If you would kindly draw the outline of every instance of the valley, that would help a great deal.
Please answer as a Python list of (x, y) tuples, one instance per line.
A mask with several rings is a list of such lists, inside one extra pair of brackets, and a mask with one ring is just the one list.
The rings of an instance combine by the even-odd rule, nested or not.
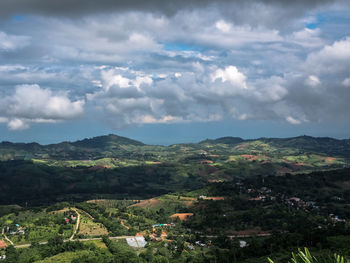
[(0, 226), (2, 230), (0, 256), (6, 255), (4, 262), (216, 262), (267, 262), (267, 256), (286, 263), (291, 252), (301, 247), (309, 247), (314, 254), (325, 258), (332, 251), (348, 256), (347, 245), (350, 241), (350, 194), (349, 141), (304, 136), (286, 139), (269, 139), (247, 140), (231, 137), (203, 141), (199, 143), (159, 146), (148, 145), (123, 137), (108, 135), (71, 143), (67, 142), (54, 145), (22, 144), (4, 142), (0, 144)]

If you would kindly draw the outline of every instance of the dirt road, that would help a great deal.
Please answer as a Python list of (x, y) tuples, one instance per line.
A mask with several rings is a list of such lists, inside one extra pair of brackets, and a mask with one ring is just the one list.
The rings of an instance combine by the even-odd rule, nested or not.
[(80, 216), (81, 218), (80, 214), (76, 208), (73, 208), (73, 209), (77, 214), (77, 219), (76, 223), (75, 228), (72, 235), (69, 239), (71, 241), (72, 241), (77, 232), (79, 228), (80, 220)]
[(2, 230), (2, 234), (4, 237), (6, 241), (8, 241), (11, 245), (15, 245), (14, 244), (7, 236), (4, 231), (4, 227)]

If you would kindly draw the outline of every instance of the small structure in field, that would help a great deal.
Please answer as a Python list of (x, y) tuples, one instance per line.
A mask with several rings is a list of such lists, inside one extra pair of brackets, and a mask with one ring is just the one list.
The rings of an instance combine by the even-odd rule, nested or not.
[(147, 243), (144, 237), (142, 236), (136, 236), (134, 237), (126, 238), (126, 240), (129, 246), (137, 248), (144, 248)]

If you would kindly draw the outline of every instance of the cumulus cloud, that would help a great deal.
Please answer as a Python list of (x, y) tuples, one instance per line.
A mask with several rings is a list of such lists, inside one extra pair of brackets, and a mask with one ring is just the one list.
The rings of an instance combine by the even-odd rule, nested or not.
[(348, 73), (348, 69), (350, 68), (350, 37), (337, 41), (330, 45), (327, 45), (319, 51), (311, 53), (308, 57), (306, 66), (314, 71), (312, 72), (317, 72), (323, 74), (335, 74)]
[(305, 120), (301, 117), (304, 112), (300, 112), (300, 119), (289, 117), (294, 110), (286, 104), (282, 107), (277, 104), (283, 103), (289, 95), (285, 79), (277, 76), (250, 81), (237, 67), (232, 65), (222, 68), (216, 68), (195, 64), (190, 72), (175, 73), (164, 76), (160, 79), (148, 76), (142, 78), (150, 78), (144, 84), (137, 87), (137, 79), (146, 74), (144, 72), (129, 70), (121, 70), (117, 68), (101, 68), (102, 87), (97, 91), (87, 95), (89, 103), (94, 105), (98, 111), (102, 112), (105, 119), (117, 128), (129, 125), (149, 123), (167, 123), (217, 121), (226, 118), (232, 118), (241, 120), (265, 118), (280, 119), (288, 122), (299, 123)]
[(16, 118), (15, 119), (11, 119), (8, 123), (8, 128), (11, 130), (22, 130), (27, 129), (29, 128), (29, 124), (23, 120)]
[(256, 89), (254, 92), (254, 94), (257, 100), (263, 102), (273, 102), (280, 101), (288, 94), (288, 90), (285, 86), (286, 82), (283, 78), (275, 76), (273, 76), (267, 79), (258, 79), (255, 83)]
[(229, 66), (224, 69), (217, 69), (214, 74), (211, 75), (211, 81), (214, 82), (218, 79), (220, 79), (222, 83), (227, 82), (231, 84), (233, 88), (242, 89), (247, 89), (246, 81), (246, 77), (243, 73), (239, 72), (237, 68), (234, 66)]
[[(86, 108), (100, 119), (118, 128), (128, 125), (204, 121), (217, 121), (229, 118), (240, 119), (277, 120), (286, 123), (299, 124), (310, 121), (317, 122), (337, 116), (342, 116), (349, 110), (350, 40), (343, 35), (350, 35), (345, 23), (343, 30), (334, 30), (342, 21), (332, 20), (332, 27), (326, 28), (319, 19), (318, 13), (342, 7), (348, 8), (345, 1), (324, 0), (283, 2), (275, 0), (257, 1), (193, 0), (176, 2), (155, 0), (112, 1), (108, 0), (97, 1), (50, 1), (50, 5), (38, 0), (15, 1), (4, 0), (0, 4), (0, 15), (3, 19), (0, 29), (0, 123), (7, 123), (10, 129), (27, 129), (31, 123), (54, 122), (79, 118)], [(61, 87), (69, 88), (69, 92), (63, 92)], [(39, 85), (22, 85), (26, 83), (36, 83)], [(21, 14), (10, 18), (11, 14)]]
[(55, 94), (49, 89), (44, 89), (37, 85), (21, 85), (16, 87), (14, 94), (0, 98), (0, 118), (8, 123), (8, 127), (13, 130), (24, 129), (28, 128), (31, 122), (32, 123), (55, 122), (60, 121), (78, 118), (83, 112), (84, 100), (71, 101), (65, 93)]

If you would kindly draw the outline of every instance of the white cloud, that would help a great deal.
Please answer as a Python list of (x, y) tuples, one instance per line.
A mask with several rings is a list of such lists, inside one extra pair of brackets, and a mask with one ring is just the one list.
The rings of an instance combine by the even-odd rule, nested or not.
[(282, 100), (288, 93), (287, 87), (283, 87), (286, 85), (286, 81), (282, 78), (280, 77), (272, 76), (271, 78), (265, 79), (259, 79), (254, 83), (255, 87), (255, 89), (254, 94), (257, 99), (258, 100), (262, 102), (276, 102)]
[(154, 116), (147, 114), (149, 115), (143, 115), (139, 117), (139, 118), (134, 121), (137, 123), (152, 124), (159, 123), (175, 123), (184, 122), (182, 118), (174, 116), (166, 115), (158, 119), (157, 120)]
[(350, 68), (350, 39), (349, 37), (339, 41), (335, 41), (332, 45), (327, 45), (319, 51), (311, 53), (308, 57), (306, 63), (306, 67), (310, 72), (310, 70), (317, 73), (334, 74), (344, 73), (348, 73), (348, 69)]
[(21, 85), (16, 87), (14, 94), (3, 97), (0, 101), (0, 117), (8, 122), (8, 127), (13, 130), (24, 129), (28, 128), (31, 122), (32, 123), (54, 122), (77, 118), (83, 114), (84, 100), (80, 100), (72, 101), (68, 98), (66, 93), (55, 94), (49, 89), (44, 89), (37, 85)]
[(228, 23), (222, 20), (221, 20), (217, 22), (216, 23), (216, 28), (225, 33), (228, 33), (230, 31), (231, 27), (232, 26)]
[(22, 130), (27, 129), (29, 128), (29, 124), (27, 123), (23, 120), (16, 118), (15, 119), (11, 119), (8, 123), (8, 128), (11, 130)]
[(139, 89), (142, 84), (148, 85), (152, 85), (153, 81), (153, 79), (149, 76), (144, 76), (140, 75), (142, 76), (137, 76), (135, 80), (132, 82), (134, 86), (135, 86)]
[(221, 79), (222, 82), (230, 82), (235, 88), (242, 89), (247, 89), (246, 81), (246, 77), (243, 73), (239, 72), (237, 68), (234, 66), (228, 66), (224, 69), (217, 69), (214, 74), (211, 75), (211, 81), (213, 82), (217, 80), (217, 79)]
[(287, 41), (293, 42), (307, 48), (313, 48), (320, 47), (324, 45), (324, 41), (320, 36), (322, 31), (318, 28), (314, 29), (304, 28), (305, 29), (295, 32), (293, 32), (292, 35), (287, 37), (286, 40)]
[(126, 88), (130, 86), (130, 80), (127, 78), (126, 78), (119, 74), (115, 74), (114, 71), (115, 70), (110, 70), (106, 71), (103, 71), (102, 74), (103, 86), (106, 91), (107, 91), (112, 87), (110, 86), (117, 85), (118, 87), (125, 88)]
[(302, 122), (301, 121), (290, 116), (287, 116), (286, 119), (286, 121), (292, 124), (296, 124), (294, 125), (298, 124), (301, 124)]
[(287, 99), (289, 95), (285, 78), (275, 76), (251, 81), (233, 65), (220, 68), (194, 63), (192, 70), (188, 72), (184, 71), (180, 72), (176, 71), (172, 74), (166, 74), (161, 78), (150, 79), (145, 83), (137, 88), (135, 84), (140, 76), (147, 76), (144, 72), (129, 70), (123, 71), (113, 68), (104, 68), (100, 70), (108, 72), (108, 79), (106, 74), (101, 73), (102, 83), (111, 83), (107, 81), (117, 75), (119, 79), (127, 79), (128, 86), (122, 87), (115, 85), (109, 89), (105, 88), (88, 95), (88, 99), (105, 117), (113, 126), (119, 128), (126, 125), (149, 123), (165, 123), (217, 121), (227, 117), (243, 120), (260, 117), (265, 118), (264, 113), (270, 118), (287, 120), (292, 111), (288, 105), (283, 111), (273, 106)]
[[(337, 39), (341, 32), (331, 32), (320, 23), (320, 28), (312, 29), (306, 28), (307, 23), (317, 23), (317, 14), (313, 15), (313, 20), (299, 19), (283, 26), (275, 22), (285, 15), (284, 10), (264, 4), (251, 5), (250, 1), (245, 4), (238, 4), (245, 10), (208, 8), (200, 9), (185, 9), (170, 16), (144, 11), (133, 11), (69, 18), (32, 16), (28, 26), (16, 27), (9, 22), (3, 25), (7, 33), (0, 32), (0, 41), (1, 62), (0, 69), (0, 87), (2, 92), (0, 102), (0, 122), (12, 122), (11, 127), (26, 127), (32, 123), (60, 121), (79, 117), (87, 106), (90, 112), (101, 113), (98, 117), (120, 126), (132, 124), (219, 120), (228, 117), (239, 119), (276, 119), (293, 123), (302, 122), (306, 119), (318, 121), (323, 119), (328, 109), (330, 115), (339, 116), (340, 108), (349, 109), (345, 103), (349, 96), (345, 87), (350, 86), (349, 74), (350, 62), (350, 38)], [(21, 45), (18, 36), (27, 34), (31, 36), (24, 42), (28, 47), (28, 52), (19, 51)], [(11, 95), (11, 87), (24, 83), (37, 83), (41, 86), (23, 88), (19, 85)], [(59, 92), (63, 87), (72, 87), (69, 93)], [(87, 100), (86, 105), (81, 98), (85, 96)], [(23, 61), (23, 65), (17, 65), (18, 61)], [(50, 86), (49, 90), (40, 87)], [(306, 86), (320, 88), (311, 89)]]
[(310, 87), (314, 87), (313, 88), (318, 86), (322, 83), (321, 82), (318, 77), (314, 75), (311, 75), (305, 80), (305, 84)]
[(0, 31), (0, 51), (13, 51), (17, 49), (22, 48), (26, 46), (30, 43), (30, 38), (26, 36), (21, 36), (9, 35), (4, 32)]
[(0, 72), (4, 72), (8, 73), (13, 72), (24, 70), (27, 70), (28, 68), (21, 65), (0, 65)]
[(342, 83), (342, 85), (346, 87), (350, 87), (350, 78), (348, 78), (344, 79), (344, 81)]

